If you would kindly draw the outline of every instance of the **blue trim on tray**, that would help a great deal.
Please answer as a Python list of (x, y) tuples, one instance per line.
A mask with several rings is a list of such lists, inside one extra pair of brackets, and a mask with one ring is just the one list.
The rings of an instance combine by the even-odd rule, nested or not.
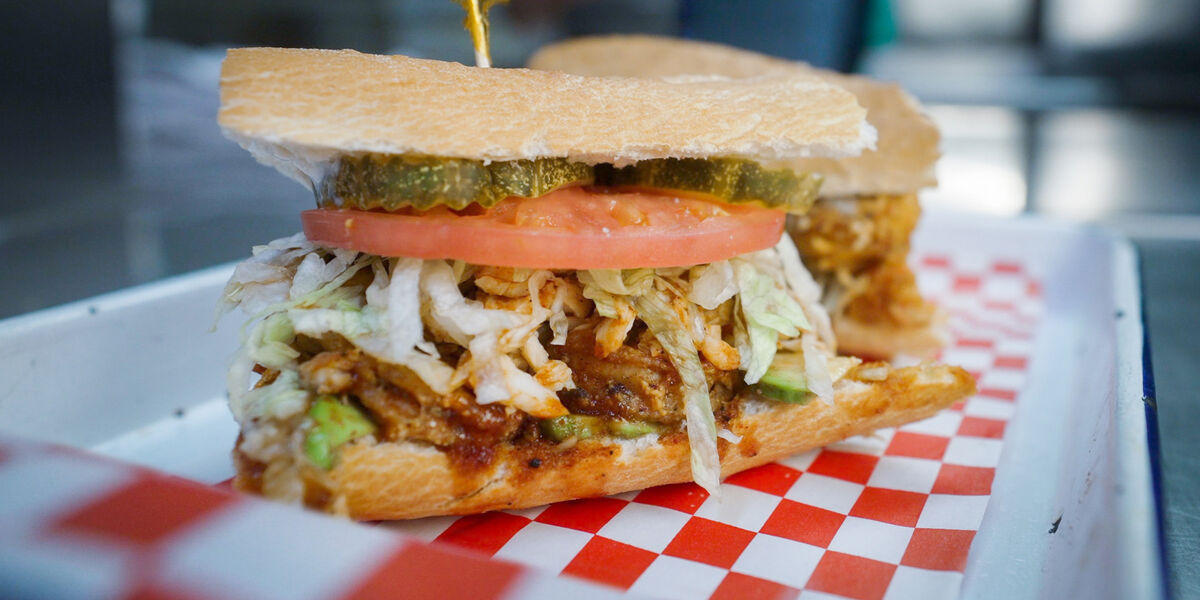
[(1161, 449), (1158, 423), (1156, 390), (1154, 381), (1149, 329), (1146, 316), (1145, 300), (1146, 294), (1140, 252), (1138, 256), (1139, 316), (1142, 327), (1142, 392), (1146, 425), (1148, 452), (1156, 517), (1161, 587), (1161, 598), (1172, 599), (1169, 571), (1164, 520), (1164, 500), (1161, 461)]

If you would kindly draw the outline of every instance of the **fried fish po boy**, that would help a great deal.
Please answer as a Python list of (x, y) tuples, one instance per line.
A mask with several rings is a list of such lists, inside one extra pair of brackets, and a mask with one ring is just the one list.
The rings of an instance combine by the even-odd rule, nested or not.
[(540, 49), (528, 62), (531, 68), (593, 76), (666, 77), (685, 75), (715, 75), (738, 78), (793, 74), (813, 75), (852, 92), (867, 111), (867, 119), (878, 131), (878, 145), (858, 155), (840, 159), (807, 157), (791, 161), (792, 168), (825, 176), (819, 200), (808, 213), (789, 218), (789, 228), (806, 264), (824, 288), (823, 302), (831, 314), (841, 352), (887, 359), (901, 353), (917, 357), (931, 355), (945, 343), (944, 318), (919, 294), (914, 275), (906, 262), (910, 236), (920, 216), (917, 190), (936, 184), (933, 168), (938, 157), (939, 134), (933, 123), (922, 114), (918, 102), (897, 86), (854, 75), (847, 75), (720, 44), (655, 36), (616, 35), (572, 39)]
[(229, 137), (314, 191), (318, 208), (302, 212), (303, 233), (262, 246), (237, 267), (224, 293), (225, 308), (239, 306), (251, 316), (229, 376), (230, 406), (242, 429), (234, 451), (237, 488), (362, 519), (391, 519), (513, 508), (691, 480), (715, 492), (721, 476), (842, 438), (927, 416), (972, 392), (974, 382), (959, 368), (930, 365), (898, 369), (839, 356), (819, 289), (783, 228), (786, 213), (805, 214), (816, 195), (818, 177), (759, 162), (854, 154), (869, 146), (874, 134), (852, 94), (814, 77), (796, 73), (752, 81), (604, 79), (521, 69), (482, 69), (434, 61), (319, 50), (245, 49), (229, 51), (223, 66), (220, 123)]

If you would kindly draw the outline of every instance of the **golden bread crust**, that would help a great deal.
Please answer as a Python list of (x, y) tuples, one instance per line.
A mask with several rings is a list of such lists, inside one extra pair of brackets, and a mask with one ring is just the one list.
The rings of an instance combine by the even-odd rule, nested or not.
[(904, 355), (924, 359), (934, 356), (948, 342), (944, 316), (938, 312), (929, 323), (922, 326), (902, 327), (884, 323), (868, 323), (843, 315), (833, 322), (833, 328), (838, 341), (839, 353), (874, 359), (891, 359), (899, 355)]
[(589, 77), (524, 69), (482, 69), (453, 63), (396, 56), (367, 55), (352, 51), (246, 48), (229, 50), (222, 67), (219, 125), (258, 158), (303, 181), (316, 179), (324, 161), (345, 153), (411, 154), (502, 161), (560, 156), (583, 162), (628, 163), (651, 158), (737, 156), (765, 160), (809, 156), (851, 156), (874, 143), (874, 131), (864, 122), (865, 112), (850, 93), (807, 73), (786, 73), (744, 82), (708, 77), (676, 81)]
[[(538, 457), (512, 447), (500, 449), (488, 468), (472, 470), (457, 468), (452, 458), (436, 449), (401, 443), (359, 444), (343, 447), (338, 464), (330, 474), (336, 485), (333, 491), (352, 518), (368, 520), (395, 519), (529, 507), (573, 498), (607, 495), (654, 486), (692, 480), (686, 436), (679, 434), (652, 441), (648, 438), (617, 442), (584, 439), (572, 449)], [(891, 371), (885, 380), (868, 383), (844, 380), (838, 384), (837, 400), (832, 406), (815, 400), (805, 405), (762, 403), (764, 411), (749, 411), (730, 423), (730, 430), (742, 438), (738, 445), (720, 441), (723, 476), (853, 436), (925, 418), (974, 392), (974, 380), (959, 367), (925, 364)]]
[(878, 130), (877, 147), (858, 156), (843, 159), (807, 158), (791, 161), (794, 169), (825, 174), (822, 195), (828, 197), (861, 194), (900, 194), (935, 185), (934, 165), (940, 154), (938, 147), (940, 136), (936, 126), (922, 114), (920, 104), (897, 85), (811, 67), (807, 65), (715, 43), (642, 35), (614, 35), (578, 38), (543, 47), (527, 63), (531, 68), (594, 76), (659, 77), (708, 74), (739, 78), (795, 73), (816, 75), (853, 93), (868, 112), (867, 120)]

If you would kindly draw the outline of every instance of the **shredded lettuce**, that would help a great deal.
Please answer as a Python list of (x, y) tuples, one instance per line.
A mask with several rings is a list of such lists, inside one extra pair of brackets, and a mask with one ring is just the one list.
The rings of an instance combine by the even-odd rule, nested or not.
[(258, 387), (241, 395), (236, 402), (231, 401), (231, 409), (240, 423), (247, 419), (264, 418), (285, 419), (303, 411), (308, 404), (310, 396), (309, 392), (301, 388), (297, 371), (285, 370), (270, 384)]
[(565, 306), (568, 291), (566, 287), (560, 285), (557, 289), (553, 300), (550, 307), (550, 315), (548, 319), (552, 334), (551, 345), (565, 345), (567, 338), (569, 327), (569, 320), (566, 313)]
[(633, 326), (636, 313), (632, 311), (631, 298), (649, 292), (656, 280), (654, 269), (629, 269), (624, 271), (616, 270), (601, 270), (579, 271), (577, 277), (583, 285), (582, 291), (583, 297), (593, 300), (597, 314), (611, 320), (606, 322), (595, 330), (598, 338), (623, 340)]
[(246, 342), (246, 346), (249, 358), (258, 364), (268, 368), (277, 369), (283, 369), (294, 365), (295, 359), (299, 357), (299, 352), (291, 346), (294, 336), (294, 331), (291, 321), (285, 313), (276, 313), (259, 323)]
[(532, 369), (539, 369), (549, 361), (549, 354), (539, 341), (536, 336), (528, 336), (525, 342), (521, 348), (521, 354)]
[(372, 353), (378, 353), (382, 358), (392, 355), (383, 345), (372, 343), (373, 334), (382, 329), (382, 314), (376, 310), (348, 311), (331, 308), (311, 308), (309, 309), (290, 309), (285, 313), (292, 323), (295, 332), (316, 337), (328, 332), (337, 333)]
[(688, 299), (692, 302), (708, 310), (713, 310), (737, 294), (739, 289), (733, 268), (729, 261), (721, 261), (692, 268), (691, 287)]
[(597, 314), (607, 318), (617, 318), (619, 313), (616, 303), (615, 296), (598, 286), (585, 284), (582, 291), (584, 297), (593, 301)]
[(440, 393), (448, 393), (453, 390), (454, 369), (439, 360), (432, 345), (425, 340), (420, 315), (419, 281), (424, 261), (417, 259), (399, 259), (394, 261), (389, 275), (385, 262), (380, 261), (373, 264), (375, 279), (365, 292), (367, 303), (362, 309), (318, 308), (289, 308), (286, 313), (296, 332), (317, 337), (328, 331), (338, 333), (374, 356), (410, 368), (432, 389)]
[(372, 263), (372, 281), (367, 287), (364, 292), (366, 303), (368, 305), (379, 307), (385, 307), (388, 302), (387, 292), (390, 282), (389, 267), (389, 263), (383, 260)]
[(742, 369), (746, 371), (745, 380), (748, 384), (757, 383), (769, 367), (777, 349), (779, 335), (796, 338), (802, 329), (810, 329), (809, 324), (800, 305), (770, 277), (762, 273), (749, 261), (734, 261), (734, 270), (739, 286), (738, 303), (741, 315), (740, 325), (744, 328), (744, 334), (738, 337)]
[(767, 371), (776, 353), (778, 340), (778, 333), (747, 318), (745, 311), (739, 302), (739, 310), (735, 317), (735, 326), (734, 337), (740, 360), (739, 368), (745, 372), (744, 381), (751, 385), (758, 382)]
[(246, 313), (255, 314), (270, 305), (286, 300), (291, 286), (297, 260), (316, 250), (316, 246), (307, 240), (301, 232), (290, 237), (278, 239), (264, 245), (253, 247), (253, 257), (238, 264), (224, 290), (218, 306), (216, 320), (236, 306), (240, 306)]
[(777, 285), (774, 280), (762, 273), (749, 263), (738, 261), (734, 266), (740, 289), (739, 299), (747, 318), (763, 326), (768, 327), (787, 337), (797, 337), (801, 331), (811, 328), (802, 308), (788, 293)]
[(327, 261), (316, 253), (306, 254), (296, 269), (288, 295), (290, 299), (300, 299), (341, 275), (359, 254), (355, 250), (331, 249), (332, 258)]
[(834, 399), (833, 380), (829, 367), (827, 354), (820, 348), (817, 336), (811, 333), (804, 333), (801, 338), (801, 347), (804, 358), (805, 374), (810, 391), (827, 404), (832, 404)]
[(460, 260), (454, 260), (452, 263), (452, 268), (456, 282), (461, 283), (465, 282), (474, 271), (474, 269), (470, 264)]
[(317, 246), (308, 240), (302, 231), (288, 237), (276, 239), (266, 244), (254, 246), (252, 250), (253, 260), (258, 260), (266, 262), (278, 262), (288, 260), (288, 256), (297, 257), (317, 249)]
[(424, 342), (424, 329), (420, 317), (420, 297), (419, 284), (423, 263), (422, 259), (408, 258), (395, 259), (388, 281), (385, 299), (386, 332), (393, 355), (407, 355), (411, 350)]
[(476, 401), (481, 404), (500, 402), (514, 407), (539, 418), (551, 418), (561, 416), (567, 413), (556, 393), (542, 385), (530, 374), (520, 369), (509, 355), (498, 351), (499, 345), (495, 332), (487, 332), (474, 338), (469, 347), (474, 368), (471, 379)]
[(291, 286), (290, 281), (291, 272), (285, 267), (277, 265), (245, 262), (237, 265), (225, 291), (222, 307), (227, 309), (239, 304), (245, 312), (256, 313), (268, 306), (286, 300)]
[(335, 308), (341, 310), (360, 310), (364, 307), (363, 296), (363, 286), (359, 285), (345, 285), (334, 290), (313, 303), (313, 307), (326, 308)]
[(817, 333), (831, 351), (836, 349), (836, 340), (832, 329), (831, 320), (828, 312), (821, 302), (822, 289), (802, 263), (799, 252), (790, 236), (785, 233), (781, 238), (775, 249), (781, 263), (787, 283), (796, 295), (808, 318), (814, 325)]
[(256, 314), (243, 326), (242, 333), (243, 341), (246, 337), (246, 327), (257, 320), (278, 312), (290, 310), (297, 307), (314, 306), (325, 308), (337, 305), (346, 297), (344, 292), (338, 293), (338, 290), (360, 270), (382, 259), (365, 255), (360, 257), (335, 277), (314, 290), (310, 291), (299, 297), (285, 300), (272, 304), (262, 309)]
[[(424, 314), (426, 324), (436, 327), (469, 351), (470, 378), (477, 402), (484, 404), (500, 402), (540, 417), (557, 416), (565, 412), (555, 393), (541, 385), (533, 376), (517, 367), (508, 352), (520, 349), (550, 313), (536, 305), (531, 316), (504, 310), (486, 308), (477, 301), (465, 299), (459, 289), (451, 266), (443, 261), (424, 261), (420, 282), (421, 293), (428, 301)], [(538, 276), (543, 280), (552, 275), (548, 272)]]
[[(545, 270), (527, 273), (533, 313), (485, 308), (480, 302), (465, 299), (457, 285), (474, 271), (474, 267), (460, 262), (412, 259), (388, 259), (345, 250), (318, 248), (299, 234), (255, 248), (253, 257), (237, 266), (219, 305), (220, 314), (236, 306), (254, 315), (243, 328), (243, 347), (231, 363), (228, 379), (231, 401), (239, 406), (264, 392), (248, 391), (254, 363), (293, 374), (298, 353), (291, 345), (297, 333), (316, 337), (329, 332), (338, 333), (372, 356), (412, 369), (434, 391), (446, 395), (472, 378), (480, 387), (479, 402), (503, 402), (536, 415), (557, 415), (564, 410), (554, 394), (516, 364), (510, 354), (524, 349), (535, 363), (549, 359), (536, 336), (536, 329), (550, 318), (557, 343), (565, 343), (568, 323), (564, 309), (565, 292), (558, 293), (550, 307), (540, 306), (538, 290), (555, 275)], [(432, 341), (425, 338), (426, 328), (469, 349), (469, 369), (458, 369), (442, 361)], [(348, 282), (362, 269), (371, 268), (371, 283), (365, 287)]]
[(244, 344), (230, 360), (226, 376), (226, 385), (232, 413), (239, 422), (243, 422), (241, 416), (242, 412), (241, 407), (245, 395), (249, 390), (256, 362), (251, 358), (247, 348)]
[(603, 269), (578, 272), (578, 278), (585, 288), (585, 296), (587, 287), (594, 287), (614, 295), (639, 295), (647, 293), (654, 283), (655, 269), (629, 269), (623, 270)]
[(437, 327), (461, 346), (468, 347), (472, 338), (487, 332), (496, 332), (520, 326), (528, 320), (526, 316), (503, 310), (485, 308), (478, 301), (465, 299), (460, 291), (451, 266), (444, 261), (430, 260), (424, 262), (420, 278), (420, 291), (428, 302), (423, 313), (427, 319), (426, 324)]
[(691, 465), (694, 481), (714, 496), (718, 495), (720, 478), (720, 465), (717, 447), (717, 432), (708, 390), (708, 385), (698, 353), (686, 326), (664, 298), (657, 293), (653, 292), (633, 297), (634, 305), (643, 320), (667, 353), (680, 376), (684, 396), (685, 412), (691, 455)]
[(739, 444), (743, 437), (724, 427), (718, 428), (717, 437), (723, 439), (732, 444)]

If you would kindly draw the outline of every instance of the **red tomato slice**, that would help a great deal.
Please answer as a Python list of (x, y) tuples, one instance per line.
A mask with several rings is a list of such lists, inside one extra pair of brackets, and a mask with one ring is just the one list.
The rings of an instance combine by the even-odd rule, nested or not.
[(436, 259), (455, 259), (479, 265), (558, 269), (605, 269), (684, 266), (713, 262), (775, 246), (783, 232), (785, 213), (757, 206), (733, 205), (647, 193), (603, 193), (580, 188), (567, 188), (536, 199), (511, 198), (479, 215), (462, 215), (440, 208), (417, 216), (368, 211), (319, 209), (302, 212), (303, 232), (312, 241), (327, 246), (352, 249), (376, 255)]

